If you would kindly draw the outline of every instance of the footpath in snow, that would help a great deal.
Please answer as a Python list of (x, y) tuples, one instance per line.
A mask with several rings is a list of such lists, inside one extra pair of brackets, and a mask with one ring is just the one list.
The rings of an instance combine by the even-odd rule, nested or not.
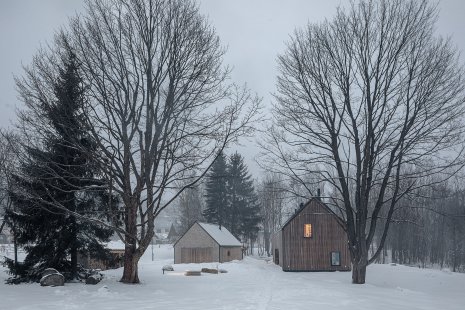
[(155, 261), (151, 261), (151, 247), (147, 251), (140, 262), (139, 269), (140, 285), (126, 285), (118, 282), (122, 274), (122, 269), (106, 271), (104, 280), (95, 286), (80, 284), (67, 284), (63, 287), (41, 287), (37, 284), (5, 285), (4, 280), (7, 276), (4, 268), (0, 266), (0, 309), (10, 310), (49, 309), (204, 309), (281, 309), (285, 310), (302, 309), (324, 309), (389, 310), (400, 309), (405, 310), (422, 309), (447, 310), (465, 310), (465, 275), (435, 270), (421, 269), (403, 266), (375, 265), (370, 266), (367, 273), (367, 285), (351, 285), (351, 272), (286, 273), (273, 263), (251, 257), (247, 257), (242, 261), (221, 264), (217, 267), (228, 270), (227, 274), (203, 274), (199, 277), (185, 277), (184, 270), (199, 270), (203, 267), (216, 268), (216, 263), (173, 265), (175, 271), (162, 274), (162, 265), (173, 264), (173, 248), (168, 245), (154, 247)]

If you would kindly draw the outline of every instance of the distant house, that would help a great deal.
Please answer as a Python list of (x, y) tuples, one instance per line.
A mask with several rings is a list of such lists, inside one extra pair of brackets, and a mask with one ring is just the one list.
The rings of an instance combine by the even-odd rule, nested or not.
[(7, 244), (9, 243), (9, 239), (6, 234), (2, 233), (0, 233), (0, 244)]
[(174, 216), (168, 212), (163, 212), (156, 217), (154, 223), (155, 227), (154, 231), (155, 235), (155, 243), (172, 243), (177, 240), (179, 236), (174, 234), (176, 233), (175, 227), (177, 227), (177, 223)]
[(177, 240), (174, 245), (174, 264), (183, 263), (226, 262), (234, 260), (240, 260), (243, 258), (242, 253), (242, 245), (226, 228), (222, 227), (221, 228), (217, 225), (195, 222), (186, 232), (186, 233)]
[(105, 246), (109, 251), (110, 257), (106, 260), (99, 259), (89, 256), (91, 255), (78, 255), (78, 262), (83, 268), (94, 269), (99, 269), (103, 270), (112, 269), (123, 267), (124, 262), (124, 258), (125, 246), (123, 242), (119, 240), (115, 241), (111, 241), (105, 244)]
[(179, 237), (179, 235), (177, 231), (174, 226), (174, 224), (172, 224), (169, 231), (167, 238), (171, 244), (172, 243), (175, 242)]
[(272, 243), (273, 251), (273, 258), (275, 263), (281, 266), (284, 271), (349, 271), (351, 267), (350, 255), (348, 245), (348, 240), (345, 232), (343, 228), (339, 223), (335, 214), (330, 208), (318, 199), (314, 198), (301, 207), (283, 226), (273, 237)]

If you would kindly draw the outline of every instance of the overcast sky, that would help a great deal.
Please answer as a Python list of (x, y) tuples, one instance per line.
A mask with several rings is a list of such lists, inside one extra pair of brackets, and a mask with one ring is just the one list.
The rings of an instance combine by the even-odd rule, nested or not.
[[(334, 17), (337, 6), (349, 2), (344, 0), (200, 0), (201, 11), (208, 16), (211, 23), (216, 29), (224, 45), (229, 48), (224, 62), (234, 67), (232, 78), (239, 83), (247, 82), (250, 88), (264, 98), (264, 103), (268, 105), (271, 101), (271, 94), (274, 90), (276, 71), (276, 56), (285, 48), (285, 42), (294, 29), (304, 25), (308, 22), (317, 22)], [(20, 106), (16, 93), (13, 76), (22, 74), (22, 64), (29, 64), (40, 45), (51, 41), (55, 30), (67, 23), (68, 17), (83, 11), (83, 0), (0, 0), (0, 127), (8, 127), (15, 120), (15, 109)], [(437, 32), (442, 35), (451, 36), (461, 53), (465, 54), (465, 0), (442, 0), (439, 5), (440, 13)]]

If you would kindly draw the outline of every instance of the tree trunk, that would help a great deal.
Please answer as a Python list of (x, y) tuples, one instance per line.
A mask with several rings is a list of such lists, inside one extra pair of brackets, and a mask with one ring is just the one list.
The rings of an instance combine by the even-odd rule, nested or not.
[(355, 250), (354, 256), (352, 260), (352, 283), (355, 284), (363, 284), (365, 283), (366, 273), (366, 269), (368, 265), (368, 249), (363, 244), (359, 244), (357, 248)]
[[(13, 234), (14, 252), (14, 262), (15, 270), (18, 270), (18, 247), (16, 233), (16, 226), (17, 225), (13, 224)], [(14, 275), (17, 276), (17, 274)]]
[(72, 235), (71, 256), (71, 279), (78, 279), (78, 269), (77, 265), (78, 265), (77, 259), (78, 254), (77, 243), (77, 225), (75, 217), (73, 215), (72, 220), (72, 224), (71, 231)]
[(71, 252), (71, 278), (74, 279), (78, 279), (78, 275), (77, 260), (77, 249), (75, 243), (72, 247)]
[(125, 225), (128, 233), (125, 237), (125, 242), (124, 265), (123, 276), (120, 281), (124, 283), (133, 284), (139, 283), (138, 272), (138, 262), (141, 256), (136, 252), (137, 248), (137, 241), (135, 236), (137, 236), (137, 201), (133, 198), (127, 200), (128, 202), (126, 205), (126, 221)]
[(353, 264), (352, 277), (352, 283), (355, 284), (364, 284), (365, 282), (366, 274), (366, 270), (367, 266), (366, 263), (355, 263), (357, 264)]
[(270, 241), (271, 237), (270, 239), (271, 234), (268, 229), (265, 229), (264, 234), (264, 242), (265, 250), (267, 254), (267, 255), (269, 258), (271, 254), (270, 245), (271, 242)]
[(135, 248), (131, 245), (126, 245), (125, 249), (124, 262), (124, 266), (123, 275), (120, 281), (120, 282), (125, 283), (132, 284), (136, 284), (140, 282), (138, 276), (138, 266), (139, 258), (134, 252)]

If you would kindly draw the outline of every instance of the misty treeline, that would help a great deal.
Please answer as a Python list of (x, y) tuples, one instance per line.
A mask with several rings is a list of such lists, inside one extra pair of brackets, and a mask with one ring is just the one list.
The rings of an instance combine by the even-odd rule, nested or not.
[[(377, 258), (377, 262), (384, 263), (390, 262), (421, 267), (447, 268), (455, 272), (465, 272), (465, 189), (463, 185), (463, 177), (462, 177), (415, 191), (401, 200), (394, 216), (392, 225), (381, 255)], [(378, 238), (381, 236), (378, 231)]]

